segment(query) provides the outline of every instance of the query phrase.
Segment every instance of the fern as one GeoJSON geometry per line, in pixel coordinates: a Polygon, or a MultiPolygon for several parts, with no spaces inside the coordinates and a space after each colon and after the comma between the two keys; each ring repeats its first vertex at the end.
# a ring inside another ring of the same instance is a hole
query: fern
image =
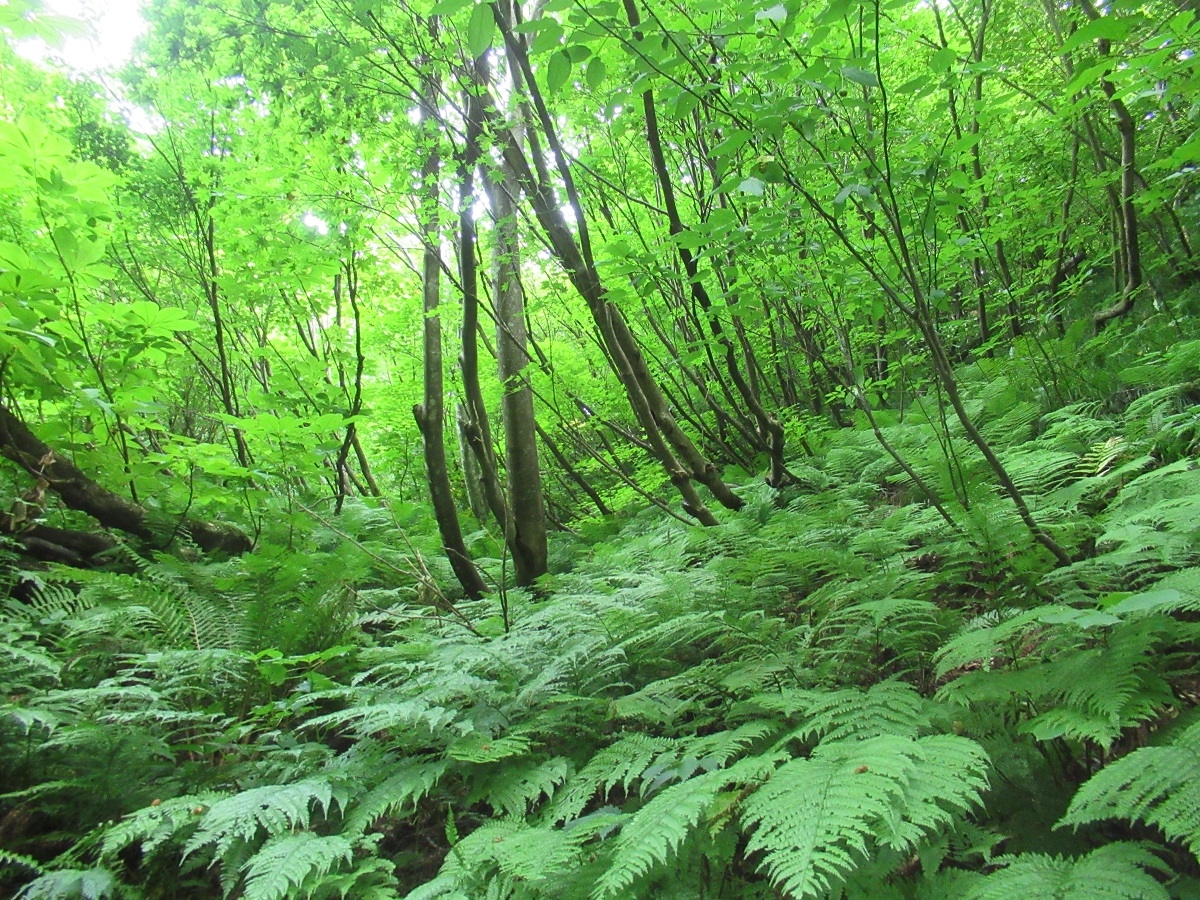
{"type": "Polygon", "coordinates": [[[45,868],[42,864],[32,857],[0,848],[0,871],[8,867],[16,867],[40,876],[45,872],[45,868]]]}
{"type": "Polygon", "coordinates": [[[253,842],[263,830],[269,835],[279,835],[291,830],[307,828],[314,810],[318,809],[327,814],[334,800],[334,788],[328,780],[315,777],[287,784],[253,788],[219,800],[203,811],[199,828],[182,849],[185,857],[199,849],[211,845],[219,856],[229,851],[237,841],[253,842]]]}
{"type": "Polygon", "coordinates": [[[1074,826],[1114,818],[1137,821],[1156,826],[1169,838],[1183,843],[1200,859],[1200,722],[1184,730],[1167,746],[1142,748],[1106,766],[1094,775],[1079,789],[1057,827],[1074,826]]]}
{"type": "Polygon", "coordinates": [[[1016,897],[1037,898],[1041,900],[1167,900],[1170,895],[1152,873],[1169,873],[1169,869],[1144,847],[1127,843],[1114,843],[1097,849],[1082,858],[1074,859],[1032,854],[1000,858],[996,861],[1005,867],[975,883],[963,896],[963,900],[1011,900],[1016,897]]]}
{"type": "Polygon", "coordinates": [[[849,689],[834,691],[813,691],[801,696],[800,705],[806,720],[794,735],[803,740],[816,738],[829,743],[851,739],[865,739],[887,735],[914,737],[919,729],[927,722],[921,697],[911,686],[897,681],[884,681],[864,691],[849,689]]]}
{"type": "Polygon", "coordinates": [[[454,741],[447,750],[447,754],[451,759],[478,764],[488,763],[510,758],[528,755],[530,746],[528,738],[518,734],[492,738],[486,735],[474,733],[454,741]]]}
{"type": "Polygon", "coordinates": [[[732,785],[740,785],[764,779],[773,770],[773,760],[753,757],[739,762],[729,768],[706,773],[665,789],[660,792],[623,824],[613,849],[617,861],[609,867],[596,883],[592,896],[600,898],[618,895],[659,864],[665,864],[715,803],[721,791],[732,785]]]}
{"type": "Polygon", "coordinates": [[[24,887],[16,896],[16,900],[100,900],[107,900],[117,894],[118,884],[112,873],[106,869],[89,869],[85,870],[61,869],[43,875],[24,887]]]}
{"type": "Polygon", "coordinates": [[[282,900],[307,883],[321,878],[337,865],[349,863],[355,850],[349,841],[337,835],[320,836],[308,831],[301,831],[296,833],[278,835],[268,840],[244,867],[245,879],[244,900],[282,900]]]}
{"type": "Polygon", "coordinates": [[[892,848],[907,848],[947,823],[949,815],[962,813],[975,804],[986,785],[987,760],[981,749],[966,739],[949,736],[922,739],[882,736],[859,741],[821,744],[808,759],[796,759],[779,768],[768,782],[745,801],[742,820],[754,828],[746,851],[763,853],[763,867],[779,890],[798,897],[822,895],[870,855],[876,836],[892,848]]]}
{"type": "Polygon", "coordinates": [[[599,790],[606,795],[615,786],[619,785],[627,792],[634,781],[646,771],[654,760],[674,749],[674,743],[666,739],[634,734],[626,737],[595,754],[577,775],[570,779],[554,802],[553,821],[574,820],[587,806],[599,790]]]}
{"type": "MultiPolygon", "coordinates": [[[[517,820],[493,821],[483,825],[458,843],[447,857],[443,872],[453,877],[460,886],[499,876],[499,883],[510,882],[542,885],[552,890],[562,876],[577,866],[582,854],[582,846],[612,823],[598,818],[569,828],[534,827],[517,820]]],[[[498,892],[497,896],[506,896],[506,892],[498,892]]]]}
{"type": "Polygon", "coordinates": [[[410,760],[402,760],[388,765],[387,777],[369,790],[356,796],[344,819],[343,828],[345,833],[354,835],[364,833],[382,817],[395,815],[410,804],[414,805],[435,787],[445,772],[448,765],[442,761],[430,762],[410,760]]]}
{"type": "Polygon", "coordinates": [[[454,721],[456,717],[454,712],[428,703],[421,699],[372,702],[370,695],[361,692],[351,696],[356,704],[346,709],[313,718],[306,723],[309,728],[318,729],[347,727],[349,732],[361,739],[384,732],[395,731],[401,733],[420,725],[425,733],[437,732],[454,721]]]}
{"type": "Polygon", "coordinates": [[[496,812],[513,817],[522,817],[544,797],[550,797],[557,787],[566,781],[574,769],[567,759],[558,757],[540,762],[529,760],[518,763],[508,763],[499,768],[494,778],[486,788],[487,801],[496,812]]]}

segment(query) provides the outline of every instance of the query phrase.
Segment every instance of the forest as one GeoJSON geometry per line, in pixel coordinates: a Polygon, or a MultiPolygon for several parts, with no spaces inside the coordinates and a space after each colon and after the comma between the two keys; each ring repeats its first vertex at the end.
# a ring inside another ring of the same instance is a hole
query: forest
{"type": "Polygon", "coordinates": [[[150,0],[132,60],[88,75],[64,51],[35,60],[30,43],[67,48],[83,26],[34,0],[0,6],[0,898],[358,900],[751,900],[1163,900],[1200,897],[1200,5],[1180,0],[150,0]]]}

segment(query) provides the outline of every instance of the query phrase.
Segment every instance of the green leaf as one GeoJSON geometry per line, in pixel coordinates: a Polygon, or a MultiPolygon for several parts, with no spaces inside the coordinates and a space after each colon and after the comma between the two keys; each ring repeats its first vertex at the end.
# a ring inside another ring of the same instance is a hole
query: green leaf
{"type": "Polygon", "coordinates": [[[447,16],[452,15],[466,8],[471,5],[472,0],[439,0],[430,11],[430,15],[438,15],[447,16]]]}
{"type": "Polygon", "coordinates": [[[954,64],[957,59],[957,53],[951,48],[946,47],[939,50],[934,53],[929,62],[929,67],[936,71],[946,71],[954,64]]]}
{"type": "Polygon", "coordinates": [[[594,58],[587,66],[586,71],[586,79],[589,86],[594,90],[599,88],[602,84],[604,80],[606,72],[605,64],[601,58],[594,58]]]}
{"type": "Polygon", "coordinates": [[[563,28],[553,17],[545,16],[528,24],[538,26],[529,48],[530,55],[537,55],[558,47],[564,34],[563,28]]]}
{"type": "Polygon", "coordinates": [[[869,87],[880,87],[880,82],[875,72],[854,66],[843,66],[840,71],[843,77],[858,84],[869,87]]]}
{"type": "Polygon", "coordinates": [[[473,57],[481,56],[490,48],[495,28],[495,23],[491,4],[486,2],[478,5],[473,9],[467,28],[467,48],[473,57]]]}
{"type": "Polygon", "coordinates": [[[1111,15],[1106,15],[1090,21],[1064,41],[1062,48],[1063,52],[1070,52],[1091,41],[1100,40],[1119,41],[1127,37],[1138,20],[1132,17],[1118,17],[1111,15]]]}
{"type": "Polygon", "coordinates": [[[763,196],[765,185],[761,179],[755,177],[749,177],[742,180],[737,186],[737,190],[755,196],[763,196]]]}
{"type": "Polygon", "coordinates": [[[550,57],[547,72],[547,88],[552,94],[560,91],[570,78],[572,67],[569,55],[563,50],[559,50],[550,57]]]}

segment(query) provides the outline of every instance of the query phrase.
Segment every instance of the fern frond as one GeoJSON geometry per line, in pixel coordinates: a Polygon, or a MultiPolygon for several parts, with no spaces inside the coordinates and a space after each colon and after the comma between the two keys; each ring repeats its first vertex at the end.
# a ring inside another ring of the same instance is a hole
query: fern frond
{"type": "Polygon", "coordinates": [[[1042,607],[1035,609],[1020,611],[1010,609],[997,611],[968,623],[962,631],[943,646],[935,655],[937,662],[936,673],[939,678],[954,670],[973,663],[981,662],[988,667],[995,657],[1015,658],[1018,654],[1014,650],[1025,645],[1027,633],[1039,628],[1045,614],[1061,608],[1057,607],[1042,607]]]}
{"type": "Polygon", "coordinates": [[[528,760],[515,763],[508,763],[500,767],[486,790],[486,799],[495,811],[511,816],[523,816],[545,796],[551,796],[556,788],[567,780],[573,771],[570,761],[561,756],[540,762],[528,760]]]}
{"type": "Polygon", "coordinates": [[[79,898],[79,900],[106,900],[114,896],[119,886],[113,874],[106,869],[98,868],[89,870],[66,869],[53,871],[43,875],[27,885],[16,895],[16,900],[64,900],[64,898],[79,898]]]}
{"type": "Polygon", "coordinates": [[[972,741],[951,735],[932,735],[918,739],[921,755],[906,783],[901,807],[902,815],[883,824],[879,833],[880,841],[898,851],[903,852],[916,845],[930,832],[951,827],[957,816],[975,804],[988,786],[989,759],[983,749],[972,741]],[[884,837],[884,826],[891,832],[884,837]]]}
{"type": "Polygon", "coordinates": [[[610,827],[612,823],[595,821],[580,827],[559,828],[549,827],[533,827],[518,820],[507,819],[486,823],[461,840],[447,856],[442,872],[457,875],[461,881],[473,878],[485,879],[500,874],[508,879],[552,886],[558,878],[578,864],[582,845],[593,838],[596,831],[610,827]]]}
{"type": "Polygon", "coordinates": [[[158,805],[137,810],[105,830],[100,843],[100,858],[105,861],[113,861],[122,850],[134,844],[138,844],[144,856],[150,858],[169,842],[182,835],[186,835],[194,831],[199,822],[197,810],[204,811],[228,795],[212,792],[169,798],[158,805]]]}
{"type": "Polygon", "coordinates": [[[813,640],[815,652],[814,665],[826,665],[838,672],[853,673],[861,678],[872,670],[881,651],[888,651],[890,671],[906,672],[924,667],[940,638],[935,604],[924,600],[889,598],[855,603],[832,612],[816,625],[813,640]]]}
{"type": "Polygon", "coordinates": [[[44,874],[46,870],[42,864],[32,857],[0,848],[0,868],[15,866],[38,875],[44,874]]]}
{"type": "Polygon", "coordinates": [[[1170,894],[1150,872],[1168,874],[1171,870],[1144,847],[1129,843],[1114,843],[1101,847],[1080,859],[1063,858],[1037,854],[1025,854],[997,859],[1005,868],[975,882],[963,900],[1011,900],[1016,897],[1043,900],[1168,900],[1170,894]]]}
{"type": "Polygon", "coordinates": [[[453,741],[447,751],[449,758],[464,762],[483,764],[516,757],[522,757],[528,754],[530,747],[530,740],[525,735],[515,734],[492,738],[485,734],[473,733],[453,741]]]}
{"type": "Polygon", "coordinates": [[[763,866],[778,889],[797,896],[818,895],[828,890],[870,854],[873,841],[883,824],[888,822],[886,843],[895,847],[907,846],[945,823],[948,810],[960,812],[977,803],[985,781],[986,759],[974,742],[952,736],[914,740],[890,735],[859,741],[820,745],[809,759],[796,759],[777,770],[770,780],[744,803],[743,817],[747,825],[756,826],[747,846],[747,852],[764,852],[763,866]]]}
{"type": "Polygon", "coordinates": [[[363,739],[383,732],[394,731],[401,732],[410,731],[417,726],[423,726],[424,733],[437,732],[456,720],[456,713],[441,707],[431,705],[422,699],[404,700],[388,702],[371,702],[371,696],[362,696],[355,705],[345,709],[312,718],[305,723],[308,728],[345,728],[356,737],[363,739]]]}
{"type": "Polygon", "coordinates": [[[1090,778],[1074,795],[1066,813],[1055,827],[1074,826],[1114,818],[1143,822],[1158,827],[1168,838],[1181,841],[1200,859],[1200,722],[1186,729],[1169,745],[1158,747],[1143,747],[1106,766],[1090,778]]]}
{"type": "Polygon", "coordinates": [[[884,735],[912,737],[928,722],[922,698],[912,686],[898,681],[884,681],[872,686],[866,692],[852,689],[807,692],[806,701],[800,705],[807,720],[794,734],[802,740],[816,738],[829,743],[852,739],[866,739],[884,735]]]}
{"type": "Polygon", "coordinates": [[[243,897],[247,900],[282,900],[311,879],[319,879],[340,863],[348,863],[353,855],[353,845],[347,840],[339,835],[320,836],[308,831],[301,831],[296,833],[276,835],[268,840],[243,868],[246,880],[243,897]]]}
{"type": "Polygon", "coordinates": [[[1165,617],[1118,623],[1110,629],[1105,644],[1100,647],[1075,650],[1050,663],[1039,666],[1044,681],[1034,696],[1064,703],[1063,707],[1039,715],[1022,727],[1042,740],[1062,736],[1091,739],[1108,749],[1124,729],[1153,717],[1163,707],[1174,699],[1170,686],[1154,667],[1160,660],[1159,647],[1175,630],[1173,621],[1165,617]]]}
{"type": "Polygon", "coordinates": [[[441,760],[431,762],[408,760],[401,760],[387,778],[367,792],[355,796],[343,823],[343,834],[363,834],[379,819],[394,814],[410,804],[414,805],[435,787],[447,768],[447,763],[441,760]]]}
{"type": "Polygon", "coordinates": [[[586,808],[599,790],[605,794],[618,784],[627,792],[634,781],[644,773],[655,759],[676,749],[672,740],[632,733],[594,755],[588,762],[564,787],[561,794],[554,802],[553,822],[573,820],[586,808]]]}
{"type": "Polygon", "coordinates": [[[328,780],[313,777],[292,783],[254,788],[220,799],[203,813],[199,829],[185,845],[183,852],[185,857],[205,846],[213,845],[218,856],[224,855],[236,841],[250,842],[258,837],[260,830],[272,836],[308,827],[314,810],[318,809],[327,814],[333,801],[333,787],[328,780]]]}
{"type": "Polygon", "coordinates": [[[766,777],[773,768],[773,761],[754,757],[740,761],[730,768],[708,772],[662,790],[628,820],[622,827],[614,849],[615,861],[596,882],[592,897],[601,898],[619,895],[637,880],[658,865],[667,863],[727,786],[743,784],[766,777]]]}
{"type": "Polygon", "coordinates": [[[1001,453],[1001,460],[1016,485],[1025,494],[1045,494],[1067,482],[1079,464],[1080,456],[1073,452],[1044,448],[1034,445],[1023,445],[1001,453]]]}

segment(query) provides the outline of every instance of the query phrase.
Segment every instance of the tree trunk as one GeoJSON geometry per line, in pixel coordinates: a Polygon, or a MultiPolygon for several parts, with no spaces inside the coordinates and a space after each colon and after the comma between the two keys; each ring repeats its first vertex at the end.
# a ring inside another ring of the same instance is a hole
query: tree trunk
{"type": "MultiPolygon", "coordinates": [[[[478,369],[478,317],[479,303],[477,261],[477,232],[473,216],[475,173],[481,153],[482,110],[480,97],[468,91],[465,104],[466,116],[465,147],[459,173],[460,192],[459,237],[459,267],[463,306],[460,364],[465,397],[465,421],[460,422],[461,432],[477,462],[478,478],[477,484],[498,526],[506,533],[509,516],[494,451],[488,414],[483,398],[478,369]]],[[[481,73],[478,81],[485,82],[481,69],[477,68],[481,73]]]]}
{"type": "MultiPolygon", "coordinates": [[[[422,170],[422,205],[420,225],[424,243],[422,278],[423,320],[424,403],[413,406],[413,414],[423,439],[425,464],[432,504],[443,546],[455,574],[466,594],[473,599],[487,593],[487,586],[468,554],[462,534],[448,474],[444,442],[444,397],[441,325],[439,312],[441,263],[437,221],[439,158],[437,150],[431,146],[422,170]]],[[[430,100],[422,101],[423,117],[426,123],[433,121],[427,106],[430,100]]],[[[427,99],[435,96],[433,85],[425,85],[427,99]]],[[[429,136],[431,144],[437,136],[429,136]]]]}
{"type": "Polygon", "coordinates": [[[513,560],[517,585],[528,586],[547,571],[546,513],[542,493],[532,392],[524,371],[531,361],[528,353],[523,290],[519,276],[520,252],[515,218],[516,209],[507,191],[508,184],[515,188],[516,177],[501,167],[502,183],[489,185],[492,208],[496,218],[495,241],[494,297],[496,317],[496,353],[499,377],[503,391],[502,401],[509,518],[505,530],[513,560]]]}
{"type": "Polygon", "coordinates": [[[504,159],[518,177],[555,254],[588,307],[612,364],[658,461],[680,493],[686,511],[704,525],[717,523],[693,486],[692,479],[707,486],[720,503],[730,509],[740,509],[745,503],[723,482],[717,467],[702,455],[676,421],[622,313],[611,302],[595,268],[585,218],[566,157],[535,80],[524,46],[500,3],[492,8],[509,56],[521,77],[537,112],[540,129],[549,142],[557,173],[562,178],[580,235],[577,242],[550,181],[547,160],[531,131],[528,142],[537,173],[533,172],[520,145],[509,129],[501,123],[497,135],[504,159]]]}

